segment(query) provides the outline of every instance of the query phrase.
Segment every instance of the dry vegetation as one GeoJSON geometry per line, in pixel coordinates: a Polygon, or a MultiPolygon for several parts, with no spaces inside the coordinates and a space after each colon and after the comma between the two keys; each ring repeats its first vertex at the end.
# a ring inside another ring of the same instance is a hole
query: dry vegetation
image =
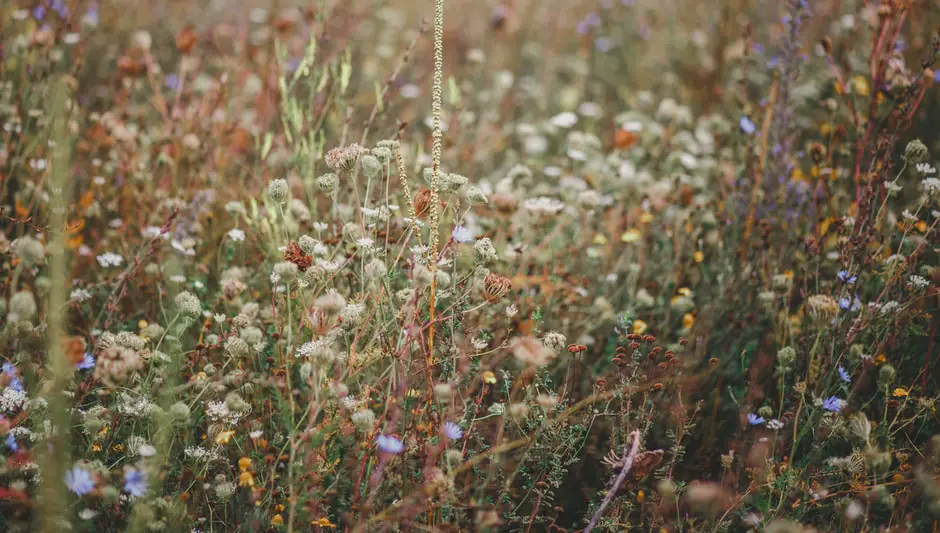
{"type": "Polygon", "coordinates": [[[0,531],[23,531],[370,531],[929,532],[940,528],[940,422],[936,411],[940,362],[940,184],[931,154],[940,153],[935,65],[940,44],[937,2],[909,0],[568,0],[464,1],[155,2],[65,0],[12,0],[0,8],[0,531]]]}

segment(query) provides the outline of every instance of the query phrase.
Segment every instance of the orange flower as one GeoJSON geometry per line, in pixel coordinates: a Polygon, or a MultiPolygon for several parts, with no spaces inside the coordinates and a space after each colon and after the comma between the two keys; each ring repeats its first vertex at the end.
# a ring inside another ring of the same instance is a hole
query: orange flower
{"type": "Polygon", "coordinates": [[[898,387],[899,388],[895,388],[892,392],[892,396],[900,398],[901,397],[906,397],[909,395],[909,391],[904,388],[898,387]]]}
{"type": "Polygon", "coordinates": [[[241,457],[238,462],[238,465],[241,472],[245,472],[249,470],[252,464],[252,459],[245,457],[241,457]]]}
{"type": "Polygon", "coordinates": [[[254,482],[253,475],[249,472],[245,471],[239,475],[239,485],[243,487],[254,487],[254,482]]]}

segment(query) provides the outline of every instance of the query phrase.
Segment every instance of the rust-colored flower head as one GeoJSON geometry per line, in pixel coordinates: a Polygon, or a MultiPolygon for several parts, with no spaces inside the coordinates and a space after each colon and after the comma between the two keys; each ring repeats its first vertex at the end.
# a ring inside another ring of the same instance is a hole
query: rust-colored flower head
{"type": "Polygon", "coordinates": [[[415,196],[413,201],[416,215],[419,218],[423,219],[428,217],[430,213],[430,208],[433,195],[432,191],[427,188],[421,188],[415,196]]]}
{"type": "Polygon", "coordinates": [[[491,272],[484,278],[484,298],[491,303],[497,301],[509,293],[512,287],[512,284],[510,279],[491,272]]]}
{"type": "Polygon", "coordinates": [[[284,253],[284,260],[296,264],[300,271],[305,271],[312,265],[313,261],[312,256],[305,254],[298,243],[294,242],[288,243],[288,246],[284,253]]]}
{"type": "Polygon", "coordinates": [[[199,41],[199,37],[192,25],[187,25],[176,35],[176,45],[179,52],[183,54],[187,54],[190,53],[199,41]]]}

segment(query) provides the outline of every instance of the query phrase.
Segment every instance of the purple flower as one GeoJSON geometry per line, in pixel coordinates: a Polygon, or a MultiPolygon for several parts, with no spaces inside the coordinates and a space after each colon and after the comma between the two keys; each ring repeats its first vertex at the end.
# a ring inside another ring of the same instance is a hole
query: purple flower
{"type": "Polygon", "coordinates": [[[91,369],[95,367],[96,362],[94,356],[90,353],[85,353],[82,360],[76,364],[76,369],[82,370],[91,369]]]}
{"type": "Polygon", "coordinates": [[[754,426],[763,424],[766,420],[762,417],[753,413],[748,413],[747,418],[749,424],[754,426]]]}
{"type": "Polygon", "coordinates": [[[402,452],[404,448],[402,441],[395,436],[387,435],[379,435],[376,440],[378,448],[385,453],[394,454],[398,454],[402,452]]]}
{"type": "Polygon", "coordinates": [[[823,404],[823,408],[827,411],[834,412],[840,412],[843,407],[844,402],[845,401],[835,396],[830,396],[824,400],[823,404]]]}
{"type": "Polygon", "coordinates": [[[5,443],[10,450],[14,453],[18,451],[19,447],[13,434],[9,432],[5,440],[5,443]]]}
{"type": "Polygon", "coordinates": [[[33,15],[36,20],[41,20],[44,18],[46,11],[44,7],[42,6],[37,6],[33,11],[33,15]]]}
{"type": "Polygon", "coordinates": [[[841,270],[837,273],[837,277],[843,282],[850,285],[854,284],[857,280],[857,275],[852,275],[849,271],[845,270],[841,270]]]}
{"type": "Polygon", "coordinates": [[[459,243],[465,243],[473,241],[473,236],[472,231],[467,228],[463,226],[456,226],[452,232],[453,239],[459,243]]]}
{"type": "Polygon", "coordinates": [[[93,490],[95,484],[90,472],[83,468],[76,466],[65,473],[65,482],[68,489],[72,492],[80,496],[87,494],[93,490]]]}
{"type": "Polygon", "coordinates": [[[845,370],[843,366],[840,365],[838,368],[838,372],[840,377],[843,381],[847,383],[851,383],[851,375],[845,370]]]}
{"type": "Polygon", "coordinates": [[[124,490],[131,495],[139,498],[144,496],[147,491],[147,476],[145,472],[136,469],[132,469],[125,472],[125,479],[124,490]]]}
{"type": "Polygon", "coordinates": [[[167,88],[171,90],[177,90],[180,85],[180,80],[178,74],[171,73],[166,76],[164,83],[167,88]]]}
{"type": "Polygon", "coordinates": [[[742,116],[739,122],[739,126],[742,132],[748,135],[750,135],[754,133],[756,129],[756,126],[752,120],[745,116],[742,116]]]}
{"type": "Polygon", "coordinates": [[[456,441],[456,440],[460,440],[463,436],[463,430],[455,423],[449,421],[445,423],[444,432],[448,439],[456,441]]]}

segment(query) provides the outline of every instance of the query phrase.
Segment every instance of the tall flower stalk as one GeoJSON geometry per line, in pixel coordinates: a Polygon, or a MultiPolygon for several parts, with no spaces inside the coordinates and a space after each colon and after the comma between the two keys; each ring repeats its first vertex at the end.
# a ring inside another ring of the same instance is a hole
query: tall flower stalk
{"type": "Polygon", "coordinates": [[[429,364],[433,362],[433,357],[435,330],[436,280],[436,274],[439,250],[439,231],[441,208],[439,193],[440,175],[440,164],[442,148],[442,128],[441,124],[442,104],[443,36],[444,0],[435,0],[434,57],[434,66],[432,96],[432,112],[433,120],[431,201],[430,212],[430,250],[428,258],[428,267],[431,273],[431,291],[429,303],[429,314],[430,324],[428,342],[428,352],[429,364]]]}

